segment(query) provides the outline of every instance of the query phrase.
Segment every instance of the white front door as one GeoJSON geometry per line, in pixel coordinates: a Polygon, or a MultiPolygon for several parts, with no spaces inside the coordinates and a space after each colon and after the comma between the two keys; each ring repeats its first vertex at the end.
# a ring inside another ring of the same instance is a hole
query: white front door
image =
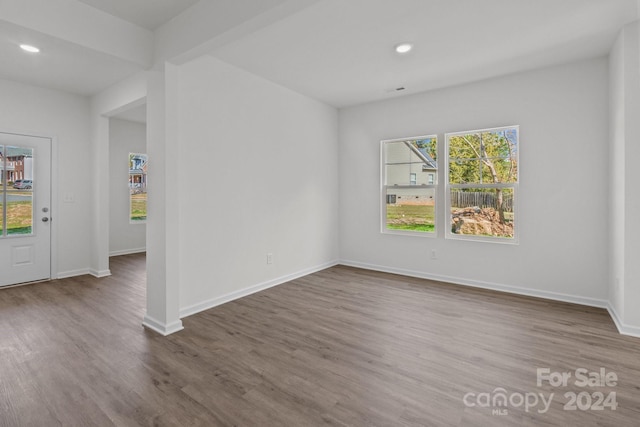
{"type": "Polygon", "coordinates": [[[0,286],[4,286],[47,279],[51,276],[51,139],[40,137],[0,132],[0,286]]]}

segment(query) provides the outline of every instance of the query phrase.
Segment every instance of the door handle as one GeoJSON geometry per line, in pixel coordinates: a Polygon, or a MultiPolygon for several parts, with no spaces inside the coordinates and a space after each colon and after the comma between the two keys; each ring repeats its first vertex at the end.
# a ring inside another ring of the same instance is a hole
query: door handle
{"type": "Polygon", "coordinates": [[[48,223],[49,219],[48,217],[44,217],[43,216],[42,221],[46,223],[47,221],[48,223]]]}

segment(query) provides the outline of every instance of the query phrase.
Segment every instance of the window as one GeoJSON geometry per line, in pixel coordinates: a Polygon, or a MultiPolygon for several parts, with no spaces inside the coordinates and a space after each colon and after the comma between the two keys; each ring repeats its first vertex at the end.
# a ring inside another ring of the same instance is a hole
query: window
{"type": "Polygon", "coordinates": [[[33,156],[34,152],[32,148],[13,146],[0,146],[0,238],[18,235],[33,235],[33,204],[34,197],[33,190],[34,186],[33,175],[33,156]]]}
{"type": "Polygon", "coordinates": [[[130,211],[129,215],[131,223],[144,223],[147,218],[147,170],[148,162],[146,154],[136,153],[129,153],[129,181],[130,203],[130,211]]]}
{"type": "Polygon", "coordinates": [[[435,223],[437,162],[437,137],[433,135],[382,141],[381,148],[382,170],[382,210],[381,232],[386,233],[410,234],[435,236],[435,223]]]}
{"type": "Polygon", "coordinates": [[[445,134],[447,162],[447,207],[451,220],[447,237],[478,240],[499,241],[515,243],[517,239],[516,226],[516,199],[518,179],[519,127],[515,126],[445,134]]]}

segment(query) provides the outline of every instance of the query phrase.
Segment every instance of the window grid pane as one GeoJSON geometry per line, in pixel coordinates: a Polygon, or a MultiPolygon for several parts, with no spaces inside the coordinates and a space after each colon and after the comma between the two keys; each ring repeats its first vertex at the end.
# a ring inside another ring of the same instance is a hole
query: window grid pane
{"type": "Polygon", "coordinates": [[[448,181],[450,185],[469,183],[515,183],[518,179],[518,131],[516,126],[507,128],[498,128],[491,130],[447,135],[449,166],[448,181]]]}
{"type": "Polygon", "coordinates": [[[433,234],[435,230],[435,220],[437,173],[437,136],[427,136],[401,140],[383,141],[382,150],[383,174],[383,231],[396,231],[420,234],[433,234]]]}
{"type": "Polygon", "coordinates": [[[385,195],[386,201],[386,218],[385,222],[387,230],[401,230],[421,232],[435,232],[435,188],[417,186],[412,188],[402,187],[387,187],[385,195]]]}
{"type": "Polygon", "coordinates": [[[498,189],[476,188],[469,188],[463,189],[451,188],[450,195],[451,233],[458,235],[465,235],[506,238],[514,238],[515,215],[514,202],[515,189],[511,187],[498,189]]]}
{"type": "Polygon", "coordinates": [[[129,153],[129,181],[130,203],[130,209],[129,216],[130,222],[141,223],[145,222],[147,218],[147,175],[148,159],[146,154],[138,153],[129,153]]]}

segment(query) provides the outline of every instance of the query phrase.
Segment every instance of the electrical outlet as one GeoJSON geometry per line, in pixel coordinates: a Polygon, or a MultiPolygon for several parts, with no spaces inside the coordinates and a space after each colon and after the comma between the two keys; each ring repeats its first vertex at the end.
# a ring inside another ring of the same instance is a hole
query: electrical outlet
{"type": "Polygon", "coordinates": [[[267,264],[273,264],[273,254],[271,253],[267,253],[267,264]]]}
{"type": "Polygon", "coordinates": [[[432,260],[436,260],[437,258],[437,251],[434,249],[432,249],[431,254],[431,258],[432,260]]]}

